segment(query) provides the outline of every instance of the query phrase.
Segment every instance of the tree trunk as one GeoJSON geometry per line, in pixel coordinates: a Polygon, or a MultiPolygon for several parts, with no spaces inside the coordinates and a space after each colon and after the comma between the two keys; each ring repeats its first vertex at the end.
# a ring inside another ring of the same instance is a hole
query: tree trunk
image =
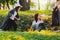
{"type": "Polygon", "coordinates": [[[19,0],[19,3],[24,7],[20,10],[28,10],[29,9],[28,4],[26,0],[19,0]]]}
{"type": "Polygon", "coordinates": [[[28,9],[30,9],[30,4],[31,0],[28,0],[28,9]]]}
{"type": "Polygon", "coordinates": [[[60,0],[56,0],[58,1],[60,0]]]}
{"type": "Polygon", "coordinates": [[[40,1],[38,0],[38,10],[40,10],[40,1]]]}
{"type": "Polygon", "coordinates": [[[7,5],[8,9],[10,9],[9,6],[9,0],[6,0],[7,5]]]}
{"type": "Polygon", "coordinates": [[[0,10],[1,8],[1,2],[0,4],[0,10]]]}
{"type": "Polygon", "coordinates": [[[5,9],[5,5],[3,3],[3,11],[5,9]]]}

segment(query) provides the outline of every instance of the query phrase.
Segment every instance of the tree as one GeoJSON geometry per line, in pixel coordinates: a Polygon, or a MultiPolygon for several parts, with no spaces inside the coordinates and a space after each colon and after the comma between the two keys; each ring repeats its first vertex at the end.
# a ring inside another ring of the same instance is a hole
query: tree
{"type": "MultiPolygon", "coordinates": [[[[4,9],[5,5],[7,6],[8,9],[10,9],[9,5],[14,5],[17,2],[17,0],[0,0],[0,5],[3,4],[3,9],[4,9]]],[[[28,0],[28,3],[27,0],[19,0],[19,2],[23,6],[22,10],[29,10],[30,9],[30,0],[28,0]]],[[[1,6],[0,7],[1,7],[1,6]]]]}
{"type": "Polygon", "coordinates": [[[9,6],[9,0],[6,0],[6,2],[8,9],[10,9],[9,6]]]}
{"type": "Polygon", "coordinates": [[[14,0],[6,0],[6,2],[8,9],[10,9],[9,4],[14,5],[14,2],[15,4],[17,0],[16,1],[14,0]]]}
{"type": "Polygon", "coordinates": [[[30,6],[33,7],[35,7],[35,3],[34,2],[30,2],[30,6]]]}
{"type": "Polygon", "coordinates": [[[56,0],[58,1],[60,0],[56,0]]]}
{"type": "Polygon", "coordinates": [[[38,0],[38,10],[40,10],[40,1],[38,0]]]}
{"type": "Polygon", "coordinates": [[[20,10],[29,10],[30,8],[30,0],[28,0],[28,3],[27,0],[19,0],[19,3],[24,7],[20,10]]]}
{"type": "Polygon", "coordinates": [[[5,0],[0,0],[0,5],[3,4],[3,10],[6,2],[5,0]]]}
{"type": "Polygon", "coordinates": [[[30,6],[31,0],[28,0],[28,9],[30,9],[30,6]]]}
{"type": "Polygon", "coordinates": [[[47,0],[46,8],[48,11],[49,7],[51,7],[51,5],[50,0],[47,0]]]}
{"type": "Polygon", "coordinates": [[[3,4],[3,10],[5,6],[5,4],[8,8],[9,9],[10,9],[9,4],[14,5],[14,3],[17,1],[13,0],[0,0],[0,5],[3,4]]]}

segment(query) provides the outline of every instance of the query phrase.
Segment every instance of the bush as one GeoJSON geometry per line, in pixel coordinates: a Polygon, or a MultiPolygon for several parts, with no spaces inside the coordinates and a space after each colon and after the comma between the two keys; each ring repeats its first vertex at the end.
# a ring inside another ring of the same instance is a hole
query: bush
{"type": "Polygon", "coordinates": [[[18,26],[18,30],[25,31],[23,30],[28,30],[29,26],[30,28],[31,23],[33,20],[33,16],[27,15],[21,15],[20,13],[20,16],[21,20],[19,21],[17,21],[18,26]]]}

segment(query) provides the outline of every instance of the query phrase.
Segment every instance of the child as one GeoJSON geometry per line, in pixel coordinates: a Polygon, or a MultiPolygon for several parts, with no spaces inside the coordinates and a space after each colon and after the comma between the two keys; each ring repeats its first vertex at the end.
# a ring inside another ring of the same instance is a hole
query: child
{"type": "Polygon", "coordinates": [[[40,16],[39,13],[36,13],[35,16],[35,20],[33,21],[30,29],[33,30],[31,29],[36,30],[41,31],[39,30],[44,29],[45,29],[45,25],[40,16]]]}

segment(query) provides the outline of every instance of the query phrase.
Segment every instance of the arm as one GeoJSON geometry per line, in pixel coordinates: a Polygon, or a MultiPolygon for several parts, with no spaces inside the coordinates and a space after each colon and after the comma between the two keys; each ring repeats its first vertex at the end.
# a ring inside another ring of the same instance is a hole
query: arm
{"type": "Polygon", "coordinates": [[[20,20],[20,18],[14,17],[16,20],[20,20]]]}
{"type": "Polygon", "coordinates": [[[32,32],[33,28],[33,25],[31,25],[30,29],[32,32]]]}
{"type": "Polygon", "coordinates": [[[33,21],[30,27],[30,30],[33,30],[33,25],[34,27],[35,22],[33,21]]]}
{"type": "Polygon", "coordinates": [[[15,12],[14,15],[14,19],[19,20],[20,20],[20,18],[17,12],[15,12]]]}

